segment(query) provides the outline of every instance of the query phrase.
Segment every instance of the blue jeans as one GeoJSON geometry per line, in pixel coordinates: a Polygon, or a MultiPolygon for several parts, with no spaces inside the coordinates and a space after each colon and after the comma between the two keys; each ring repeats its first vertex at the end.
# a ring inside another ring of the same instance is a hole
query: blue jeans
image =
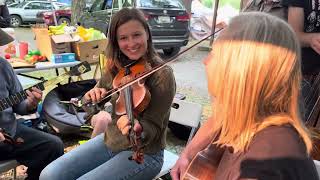
{"type": "Polygon", "coordinates": [[[41,172],[40,180],[92,180],[96,179],[99,180],[103,179],[114,180],[123,180],[127,179],[134,180],[151,180],[159,173],[163,164],[163,150],[155,154],[144,154],[144,163],[138,164],[134,161],[127,160],[132,155],[132,151],[123,151],[116,153],[112,152],[104,143],[104,134],[101,134],[82,145],[67,153],[50,164],[41,172]]]}

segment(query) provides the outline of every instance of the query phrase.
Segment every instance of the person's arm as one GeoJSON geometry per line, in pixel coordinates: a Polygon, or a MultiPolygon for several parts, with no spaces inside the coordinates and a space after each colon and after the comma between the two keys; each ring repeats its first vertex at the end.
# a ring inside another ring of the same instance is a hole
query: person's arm
{"type": "Polygon", "coordinates": [[[198,152],[204,149],[211,143],[213,138],[215,134],[212,131],[212,130],[214,126],[214,120],[213,118],[209,118],[200,128],[192,140],[186,147],[181,154],[178,160],[173,168],[172,167],[171,174],[173,180],[177,180],[181,179],[187,169],[187,168],[191,161],[195,156],[198,152]]]}
{"type": "Polygon", "coordinates": [[[288,12],[288,22],[296,33],[300,41],[302,47],[310,47],[314,49],[319,55],[320,53],[320,34],[318,33],[308,33],[304,32],[304,9],[301,7],[296,7],[290,6],[288,12]]]}
{"type": "MultiPolygon", "coordinates": [[[[2,64],[2,69],[4,72],[3,74],[6,76],[5,81],[7,81],[8,85],[8,87],[9,95],[13,95],[18,93],[22,91],[23,89],[21,84],[18,78],[10,64],[6,61],[1,58],[2,61],[1,66],[2,64]]],[[[22,103],[17,104],[12,107],[14,112],[21,115],[25,115],[28,114],[27,108],[28,104],[27,99],[26,99],[21,102],[22,103]]]]}
{"type": "Polygon", "coordinates": [[[0,142],[3,142],[5,139],[4,135],[2,135],[4,134],[0,132],[0,142]]]}
{"type": "Polygon", "coordinates": [[[212,140],[214,134],[208,132],[211,132],[214,124],[214,120],[211,118],[209,118],[201,127],[196,134],[189,144],[188,144],[184,150],[181,155],[185,155],[189,157],[191,159],[200,151],[207,147],[212,140]]]}
{"type": "Polygon", "coordinates": [[[27,95],[27,99],[18,104],[13,106],[13,111],[18,114],[22,115],[26,115],[31,114],[36,112],[38,104],[41,101],[42,97],[42,91],[34,87],[30,90],[28,90],[26,91],[27,95]]]}
{"type": "Polygon", "coordinates": [[[154,143],[155,137],[159,136],[160,132],[163,127],[168,124],[164,124],[164,120],[168,114],[171,108],[172,102],[176,92],[176,85],[175,80],[172,69],[166,67],[157,74],[158,78],[154,78],[151,83],[150,91],[151,95],[151,100],[146,110],[144,111],[142,116],[137,118],[143,129],[144,134],[144,138],[143,143],[146,145],[152,143],[154,143]]]}
{"type": "MultiPolygon", "coordinates": [[[[42,99],[42,93],[39,89],[35,88],[32,88],[32,90],[26,92],[27,94],[27,99],[26,99],[12,107],[14,112],[21,115],[25,115],[36,112],[38,102],[42,99]]],[[[6,81],[10,82],[8,87],[9,95],[14,95],[22,91],[23,91],[22,85],[21,84],[18,78],[10,64],[7,61],[3,60],[1,65],[3,66],[2,70],[3,70],[5,75],[7,76],[6,81]]]]}

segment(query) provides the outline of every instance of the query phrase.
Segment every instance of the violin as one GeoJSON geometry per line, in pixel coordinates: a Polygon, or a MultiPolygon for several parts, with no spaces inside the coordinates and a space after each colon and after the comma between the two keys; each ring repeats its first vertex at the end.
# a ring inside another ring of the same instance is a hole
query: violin
{"type": "MultiPolygon", "coordinates": [[[[145,80],[143,79],[139,81],[138,81],[132,85],[130,87],[132,94],[131,93],[132,98],[132,102],[134,114],[136,115],[144,111],[150,102],[151,98],[151,95],[148,88],[144,85],[145,80]]],[[[125,84],[124,79],[125,77],[129,79],[129,80],[137,78],[140,75],[150,69],[146,64],[144,61],[134,62],[133,60],[133,63],[126,66],[118,72],[113,81],[113,88],[117,88],[121,85],[125,84]]],[[[122,115],[126,114],[125,101],[124,91],[120,91],[119,96],[119,97],[116,101],[115,111],[117,115],[122,115]]]]}
{"type": "MultiPolygon", "coordinates": [[[[133,154],[129,159],[135,161],[140,164],[143,163],[144,156],[143,151],[143,146],[141,141],[142,139],[142,132],[136,132],[133,130],[134,124],[134,116],[136,116],[140,113],[145,110],[149,103],[151,99],[151,95],[148,89],[144,83],[144,79],[140,80],[130,86],[129,86],[120,91],[118,99],[116,100],[115,111],[116,115],[122,115],[126,114],[130,122],[132,128],[130,130],[128,138],[132,146],[133,154]]],[[[118,73],[115,77],[113,81],[113,88],[117,88],[128,80],[134,79],[140,75],[144,72],[147,71],[148,67],[145,61],[141,60],[137,61],[131,61],[131,63],[125,66],[118,73]]]]}

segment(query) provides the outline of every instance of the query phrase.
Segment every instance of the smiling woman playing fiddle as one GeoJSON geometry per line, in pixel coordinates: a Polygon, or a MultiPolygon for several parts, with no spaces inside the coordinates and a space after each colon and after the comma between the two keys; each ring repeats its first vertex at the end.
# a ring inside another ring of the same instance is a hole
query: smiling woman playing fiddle
{"type": "MultiPolygon", "coordinates": [[[[111,113],[102,110],[91,118],[98,123],[102,121],[107,122],[107,128],[104,134],[99,135],[53,162],[42,171],[40,179],[47,180],[55,179],[59,180],[82,179],[126,179],[135,180],[151,179],[157,175],[160,171],[163,163],[163,150],[165,146],[166,130],[171,106],[175,93],[175,81],[171,67],[165,67],[143,80],[151,95],[151,100],[143,111],[134,114],[135,122],[133,129],[136,132],[143,133],[142,143],[144,155],[144,161],[140,164],[127,159],[133,154],[130,143],[128,140],[128,134],[132,127],[127,115],[118,115],[115,113],[116,109],[115,97],[110,98],[113,109],[111,113]]],[[[119,72],[123,71],[124,67],[133,67],[138,64],[142,64],[147,67],[154,67],[160,64],[161,60],[153,48],[151,36],[149,28],[144,18],[143,13],[136,9],[130,9],[124,8],[113,16],[110,25],[110,37],[107,52],[108,61],[104,73],[96,87],[85,94],[84,98],[86,101],[99,102],[106,94],[107,90],[112,89],[114,79],[119,72]]],[[[120,81],[127,82],[127,77],[120,81]]]]}

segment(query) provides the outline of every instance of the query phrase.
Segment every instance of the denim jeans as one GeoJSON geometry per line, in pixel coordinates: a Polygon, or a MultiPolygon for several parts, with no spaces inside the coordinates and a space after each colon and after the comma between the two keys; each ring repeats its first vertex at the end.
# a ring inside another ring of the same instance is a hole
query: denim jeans
{"type": "Polygon", "coordinates": [[[99,180],[105,179],[112,180],[123,180],[127,179],[134,180],[151,180],[160,172],[163,162],[163,150],[162,150],[155,154],[144,154],[144,163],[138,164],[134,161],[127,160],[132,155],[132,151],[123,151],[116,153],[112,152],[104,143],[104,134],[101,134],[82,145],[67,153],[50,164],[41,172],[40,180],[94,180],[94,179],[99,180]]]}

